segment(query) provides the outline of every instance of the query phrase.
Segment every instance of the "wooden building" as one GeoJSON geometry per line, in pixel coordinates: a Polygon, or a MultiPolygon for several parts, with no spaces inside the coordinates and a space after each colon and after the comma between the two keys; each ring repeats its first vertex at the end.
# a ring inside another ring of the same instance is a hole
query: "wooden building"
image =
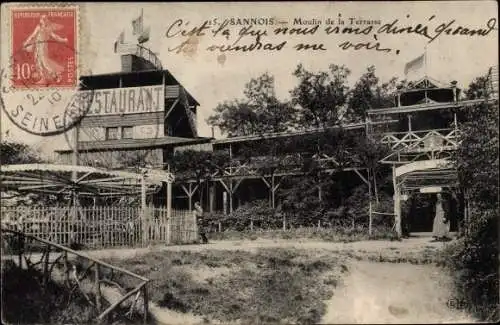
{"type": "Polygon", "coordinates": [[[59,162],[68,164],[75,163],[72,157],[76,148],[77,154],[76,164],[110,168],[121,168],[123,163],[140,167],[164,168],[167,158],[173,154],[175,146],[187,144],[203,144],[209,142],[210,138],[198,137],[196,121],[198,103],[193,97],[176,79],[169,71],[158,66],[159,60],[141,46],[136,46],[142,50],[121,56],[122,72],[81,77],[82,90],[93,90],[93,100],[85,116],[78,127],[74,129],[73,143],[69,149],[56,151],[59,155],[59,162]]]}
{"type": "MultiPolygon", "coordinates": [[[[246,161],[238,160],[238,148],[248,145],[258,149],[263,141],[302,137],[308,134],[321,134],[326,129],[278,133],[220,139],[198,137],[196,123],[197,108],[199,104],[193,97],[160,62],[154,54],[140,45],[134,45],[121,55],[122,72],[81,77],[82,90],[93,90],[94,95],[91,107],[75,131],[72,148],[58,151],[60,163],[86,165],[116,169],[132,166],[168,169],[168,159],[177,151],[188,150],[229,151],[231,161],[229,167],[217,171],[207,179],[200,179],[189,174],[177,175],[173,195],[173,207],[192,209],[195,201],[201,201],[205,210],[230,212],[246,201],[268,198],[272,207],[277,206],[275,194],[284,177],[304,177],[301,167],[306,159],[315,160],[324,171],[332,173],[347,173],[358,182],[366,184],[371,194],[373,186],[370,169],[353,156],[339,169],[337,158],[326,154],[314,155],[310,151],[297,148],[287,152],[281,152],[281,165],[270,173],[262,169],[258,161],[270,158],[258,153],[246,161]]],[[[394,211],[396,231],[401,234],[401,204],[412,192],[432,193],[459,186],[455,169],[450,162],[451,154],[459,145],[459,124],[467,108],[485,100],[462,100],[455,82],[445,85],[426,77],[397,92],[396,107],[369,110],[366,122],[342,126],[348,132],[359,132],[365,135],[378,135],[389,148],[391,153],[380,162],[392,168],[394,183],[394,211]]],[[[428,231],[428,221],[417,220],[411,228],[416,229],[424,224],[421,228],[428,231]]],[[[159,204],[164,203],[165,193],[158,193],[159,200],[159,204]]],[[[424,212],[426,219],[431,218],[431,210],[424,212]]],[[[317,195],[321,198],[321,187],[317,195]]]]}

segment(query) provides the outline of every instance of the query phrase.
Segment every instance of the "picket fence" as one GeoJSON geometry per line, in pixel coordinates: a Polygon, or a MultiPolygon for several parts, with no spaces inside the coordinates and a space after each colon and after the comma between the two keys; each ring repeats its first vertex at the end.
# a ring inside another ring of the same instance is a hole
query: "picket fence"
{"type": "Polygon", "coordinates": [[[149,207],[143,212],[140,207],[125,207],[98,206],[94,207],[82,207],[75,210],[67,207],[1,207],[1,213],[2,227],[8,229],[15,230],[63,245],[76,245],[83,248],[90,249],[118,247],[142,247],[154,244],[182,244],[195,242],[197,238],[195,218],[192,213],[186,210],[172,210],[169,218],[167,218],[167,209],[149,207]]]}

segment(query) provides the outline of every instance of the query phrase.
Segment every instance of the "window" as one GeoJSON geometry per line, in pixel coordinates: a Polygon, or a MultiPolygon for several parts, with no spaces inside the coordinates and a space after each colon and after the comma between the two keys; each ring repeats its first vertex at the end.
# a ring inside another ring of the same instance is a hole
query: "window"
{"type": "Polygon", "coordinates": [[[113,140],[118,139],[118,127],[110,127],[106,128],[106,140],[113,140]]]}
{"type": "Polygon", "coordinates": [[[122,138],[125,139],[132,139],[133,137],[133,127],[131,126],[126,126],[122,127],[122,138]]]}

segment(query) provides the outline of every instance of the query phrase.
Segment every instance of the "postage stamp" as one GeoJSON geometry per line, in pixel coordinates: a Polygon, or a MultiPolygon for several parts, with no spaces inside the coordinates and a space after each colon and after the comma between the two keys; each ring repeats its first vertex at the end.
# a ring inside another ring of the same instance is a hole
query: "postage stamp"
{"type": "Polygon", "coordinates": [[[13,57],[12,72],[12,83],[15,88],[38,87],[75,87],[77,83],[76,64],[76,52],[72,49],[76,49],[77,25],[77,11],[76,7],[63,8],[25,8],[12,10],[12,52],[20,52],[13,57]],[[61,47],[61,43],[67,45],[61,47]]]}
{"type": "Polygon", "coordinates": [[[15,237],[0,254],[14,264],[2,269],[2,323],[93,323],[105,321],[177,324],[224,323],[314,324],[401,323],[475,323],[498,319],[500,308],[498,254],[498,143],[499,137],[498,4],[492,1],[424,1],[334,1],[150,3],[128,2],[2,3],[0,13],[0,233],[3,240],[5,214],[15,237]],[[108,262],[85,258],[86,253],[108,262]],[[183,304],[167,304],[173,298],[183,304]]]}
{"type": "Polygon", "coordinates": [[[22,6],[12,5],[4,8],[8,10],[10,46],[8,54],[11,58],[8,66],[2,65],[0,101],[2,108],[11,122],[21,129],[34,135],[47,136],[63,133],[76,125],[85,114],[93,98],[92,91],[87,91],[80,81],[79,36],[79,7],[66,5],[44,5],[22,6]]]}

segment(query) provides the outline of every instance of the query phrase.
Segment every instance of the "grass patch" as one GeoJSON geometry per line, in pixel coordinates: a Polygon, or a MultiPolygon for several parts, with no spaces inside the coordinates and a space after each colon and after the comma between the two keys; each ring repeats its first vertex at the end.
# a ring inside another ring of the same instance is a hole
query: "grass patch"
{"type": "Polygon", "coordinates": [[[209,239],[214,240],[246,240],[267,239],[283,239],[287,240],[294,239],[314,239],[331,242],[353,242],[367,240],[397,240],[397,235],[390,230],[383,228],[374,228],[372,236],[369,237],[368,230],[362,227],[354,228],[307,228],[295,228],[284,230],[280,229],[264,230],[256,230],[252,231],[248,230],[238,231],[234,231],[230,230],[221,232],[214,232],[209,234],[209,239]]]}
{"type": "Polygon", "coordinates": [[[240,322],[245,324],[278,323],[276,322],[311,324],[319,322],[326,309],[323,301],[331,297],[333,291],[346,267],[340,258],[330,253],[324,255],[293,249],[262,249],[254,253],[242,251],[168,252],[153,252],[129,261],[112,260],[111,263],[126,267],[131,271],[144,275],[152,280],[151,290],[152,300],[162,306],[182,312],[188,312],[224,322],[240,322]],[[196,280],[191,274],[207,268],[230,270],[223,274],[210,277],[205,280],[196,280]]]}

